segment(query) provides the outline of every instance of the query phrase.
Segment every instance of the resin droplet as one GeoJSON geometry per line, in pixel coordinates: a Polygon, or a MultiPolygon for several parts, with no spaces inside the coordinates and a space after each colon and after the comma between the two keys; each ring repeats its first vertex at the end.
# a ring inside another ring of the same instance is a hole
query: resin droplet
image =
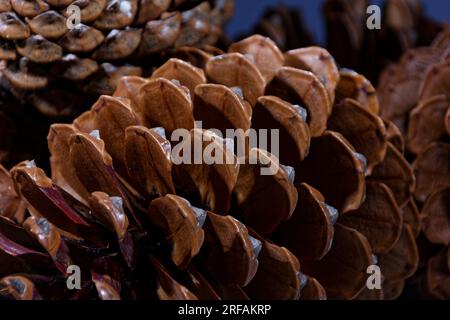
{"type": "Polygon", "coordinates": [[[260,252],[261,252],[262,248],[262,242],[257,239],[249,235],[249,238],[252,244],[253,249],[256,257],[258,257],[260,252]]]}
{"type": "Polygon", "coordinates": [[[367,161],[366,157],[362,154],[357,152],[354,152],[355,155],[362,164],[364,168],[364,172],[366,171],[367,167],[367,161]]]}
{"type": "Polygon", "coordinates": [[[153,131],[163,138],[166,139],[166,133],[164,128],[162,127],[156,127],[151,129],[153,131]]]}
{"type": "Polygon", "coordinates": [[[231,90],[242,99],[244,99],[244,95],[242,89],[240,87],[234,86],[236,87],[231,87],[231,90]]]}
{"type": "Polygon", "coordinates": [[[32,161],[28,161],[26,165],[27,168],[32,168],[36,167],[36,165],[35,160],[30,160],[32,161]]]}
{"type": "Polygon", "coordinates": [[[301,118],[302,120],[306,122],[308,115],[308,113],[306,109],[298,105],[293,105],[293,106],[301,118]]]}
{"type": "Polygon", "coordinates": [[[89,135],[93,137],[98,140],[100,140],[100,135],[99,130],[93,130],[89,135]]]}
{"type": "Polygon", "coordinates": [[[327,208],[328,213],[330,220],[333,225],[337,222],[339,215],[339,213],[337,209],[325,203],[324,203],[327,208]]]}
{"type": "Polygon", "coordinates": [[[123,199],[120,197],[110,197],[111,200],[114,206],[119,210],[123,210],[123,199]]]}
{"type": "Polygon", "coordinates": [[[207,215],[206,211],[200,208],[194,207],[192,207],[193,210],[196,215],[197,221],[197,223],[199,227],[203,227],[204,224],[206,219],[207,215]]]}
{"type": "Polygon", "coordinates": [[[289,182],[293,184],[295,179],[295,169],[293,167],[285,165],[281,165],[280,163],[280,166],[285,172],[288,178],[289,182]]]}
{"type": "Polygon", "coordinates": [[[303,273],[302,272],[298,272],[297,274],[298,278],[300,281],[300,286],[301,290],[305,288],[307,284],[308,280],[308,277],[303,273]]]}
{"type": "Polygon", "coordinates": [[[378,261],[379,263],[378,258],[376,255],[372,254],[372,264],[374,265],[378,265],[378,261]]]}

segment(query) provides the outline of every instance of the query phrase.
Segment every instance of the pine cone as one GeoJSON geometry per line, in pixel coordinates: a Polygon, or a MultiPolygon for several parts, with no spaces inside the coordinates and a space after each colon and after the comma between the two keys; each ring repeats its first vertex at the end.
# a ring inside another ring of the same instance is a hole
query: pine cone
{"type": "Polygon", "coordinates": [[[62,1],[48,0],[3,0],[0,9],[0,60],[7,60],[7,68],[2,71],[3,89],[13,93],[20,101],[33,103],[42,113],[51,116],[71,115],[91,98],[95,100],[102,94],[112,94],[119,78],[125,75],[141,75],[143,71],[141,67],[151,66],[154,55],[174,47],[214,44],[221,35],[222,24],[230,17],[233,9],[233,2],[229,0],[206,1],[166,0],[66,0],[62,1]],[[81,13],[81,24],[71,28],[73,8],[79,8],[81,13]]]}
{"type": "Polygon", "coordinates": [[[448,201],[450,181],[450,84],[448,80],[450,73],[450,29],[441,32],[431,46],[412,49],[406,52],[397,63],[390,66],[382,73],[379,91],[382,108],[380,113],[383,117],[396,123],[405,137],[407,150],[410,154],[417,180],[417,184],[414,195],[420,205],[423,222],[423,234],[422,241],[427,243],[421,252],[423,263],[428,265],[426,273],[423,277],[425,283],[423,287],[426,294],[438,298],[450,298],[448,283],[450,279],[450,269],[441,261],[445,260],[450,242],[450,208],[448,201]],[[440,250],[439,254],[430,259],[429,255],[433,255],[440,250]]]}
{"type": "Polygon", "coordinates": [[[280,49],[285,50],[293,49],[301,47],[310,46],[314,44],[313,38],[310,31],[305,25],[302,13],[299,9],[287,7],[281,4],[275,7],[267,9],[258,23],[253,29],[253,32],[270,38],[277,44],[280,49]]]}
{"type": "Polygon", "coordinates": [[[32,162],[25,162],[2,174],[2,186],[14,186],[19,196],[9,187],[9,196],[0,201],[9,218],[0,218],[0,253],[7,263],[0,264],[0,295],[17,299],[147,299],[314,299],[395,298],[401,293],[405,279],[414,274],[418,261],[415,237],[420,224],[412,197],[414,178],[412,170],[396,146],[401,137],[391,123],[389,131],[378,115],[378,100],[373,86],[362,76],[349,70],[339,71],[331,55],[323,48],[309,47],[282,53],[270,39],[256,35],[231,45],[228,53],[216,56],[197,49],[182,49],[176,55],[188,57],[192,64],[174,57],[156,70],[150,78],[122,77],[113,96],[101,96],[91,109],[69,124],[56,124],[51,127],[48,140],[51,157],[51,179],[32,162]],[[230,129],[245,131],[251,128],[280,132],[279,159],[269,152],[275,145],[251,145],[248,135],[238,136],[234,144],[219,136],[230,129]],[[366,286],[368,265],[380,265],[384,281],[382,290],[369,290],[366,286]],[[69,265],[78,265],[83,275],[81,289],[74,292],[65,288],[69,265]],[[195,147],[224,162],[177,162],[172,154],[192,159],[196,155],[185,151],[195,147]],[[27,203],[29,214],[24,222],[12,208],[21,202],[27,203]],[[175,138],[167,140],[178,129],[185,129],[188,135],[178,143],[175,138]],[[261,170],[270,168],[272,174],[264,175],[261,170]],[[241,140],[244,152],[237,152],[241,140]],[[194,121],[203,121],[200,129],[194,121]]]}
{"type": "Polygon", "coordinates": [[[396,61],[402,53],[411,48],[430,44],[437,34],[445,24],[436,22],[427,16],[424,12],[421,1],[417,0],[386,0],[383,7],[381,29],[369,30],[366,23],[368,17],[366,12],[369,4],[368,0],[327,0],[323,8],[327,26],[327,47],[341,65],[353,68],[364,74],[372,81],[378,81],[379,72],[390,62],[396,61]]]}

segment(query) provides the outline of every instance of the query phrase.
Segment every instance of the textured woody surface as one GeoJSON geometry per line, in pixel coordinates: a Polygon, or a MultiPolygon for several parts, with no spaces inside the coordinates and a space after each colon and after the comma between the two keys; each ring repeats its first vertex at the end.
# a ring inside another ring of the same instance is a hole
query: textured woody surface
{"type": "Polygon", "coordinates": [[[163,57],[177,48],[189,46],[206,47],[222,39],[223,24],[231,17],[234,7],[234,0],[90,0],[54,1],[34,0],[20,1],[2,0],[0,10],[0,130],[0,162],[10,168],[19,161],[34,157],[42,163],[48,159],[48,151],[44,141],[50,125],[55,122],[71,122],[74,118],[87,109],[103,94],[112,95],[120,78],[125,75],[148,75],[152,69],[165,61],[163,57]],[[76,26],[75,16],[77,7],[81,9],[81,22],[76,26]]]}
{"type": "Polygon", "coordinates": [[[367,18],[366,11],[370,1],[364,0],[347,1],[343,0],[327,0],[323,8],[327,27],[327,47],[340,64],[353,68],[364,74],[373,81],[378,81],[378,76],[380,72],[389,62],[396,61],[405,50],[430,44],[440,30],[444,29],[445,23],[432,20],[425,12],[426,1],[416,0],[385,0],[382,4],[382,28],[373,30],[366,27],[367,18]]]}
{"type": "MultiPolygon", "coordinates": [[[[399,61],[385,69],[381,76],[379,91],[381,114],[385,119],[396,124],[403,135],[404,144],[409,156],[416,180],[414,191],[414,199],[403,209],[404,219],[412,228],[413,234],[421,239],[419,254],[422,268],[415,282],[420,283],[419,290],[422,296],[443,299],[450,299],[449,291],[444,288],[450,277],[450,273],[444,257],[449,245],[449,235],[450,229],[449,220],[448,189],[450,185],[450,150],[448,126],[448,115],[450,111],[450,85],[448,81],[449,69],[448,53],[450,49],[450,33],[448,28],[440,33],[430,46],[411,49],[405,52],[399,61]],[[422,228],[418,227],[422,221],[422,228]]],[[[391,291],[392,296],[398,296],[400,283],[395,279],[396,292],[391,291]]]]}
{"type": "MultiPolygon", "coordinates": [[[[388,142],[388,131],[373,105],[379,105],[372,93],[363,90],[358,94],[341,89],[340,75],[351,73],[351,78],[371,86],[365,77],[346,70],[340,72],[326,49],[312,47],[283,54],[270,39],[255,35],[231,46],[230,52],[224,53],[211,47],[180,49],[177,56],[187,60],[171,58],[148,78],[122,77],[113,96],[101,96],[91,109],[80,116],[71,124],[54,124],[47,137],[51,156],[51,178],[29,160],[19,164],[10,171],[2,170],[0,186],[11,191],[0,199],[1,207],[7,214],[0,218],[0,257],[9,263],[0,265],[0,295],[15,299],[119,299],[326,299],[382,298],[384,292],[367,293],[367,266],[383,262],[389,272],[389,281],[403,283],[417,268],[417,248],[410,221],[419,229],[421,223],[411,218],[403,220],[400,216],[410,202],[414,185],[412,170],[400,152],[388,142]],[[235,139],[234,147],[217,133],[227,129],[249,129],[279,129],[282,148],[278,157],[270,153],[276,145],[254,147],[246,143],[250,136],[235,139]],[[65,289],[66,266],[77,263],[83,270],[83,289],[76,295],[65,289]],[[205,154],[223,163],[179,163],[171,155],[175,153],[193,161],[194,155],[185,150],[196,146],[205,154]],[[178,144],[169,137],[177,129],[184,129],[186,135],[178,144]],[[20,211],[14,209],[21,201],[27,205],[25,219],[18,219],[20,211]],[[42,283],[51,285],[47,277],[58,274],[48,290],[42,290],[42,283]],[[244,159],[237,159],[238,143],[242,142],[244,159]],[[360,133],[372,141],[370,145],[361,144],[360,133]],[[16,294],[19,281],[27,290],[22,294],[16,294]],[[262,57],[271,57],[271,63],[262,64],[262,57]],[[202,128],[197,127],[193,120],[202,121],[202,128]],[[262,169],[270,169],[272,174],[264,175],[262,169]],[[34,274],[43,276],[36,280],[34,274]]],[[[403,289],[387,285],[387,297],[403,289]]]]}
{"type": "Polygon", "coordinates": [[[29,1],[3,0],[0,9],[0,61],[5,59],[7,66],[2,72],[2,87],[23,102],[29,102],[34,105],[42,112],[50,116],[71,115],[84,102],[68,98],[80,95],[97,97],[101,94],[112,94],[119,78],[124,75],[141,75],[144,70],[140,67],[152,65],[149,59],[164,51],[183,46],[198,46],[216,43],[222,34],[222,25],[231,16],[233,9],[233,0],[201,1],[142,0],[125,0],[29,1]],[[74,8],[80,9],[80,24],[76,25],[74,8]]]}

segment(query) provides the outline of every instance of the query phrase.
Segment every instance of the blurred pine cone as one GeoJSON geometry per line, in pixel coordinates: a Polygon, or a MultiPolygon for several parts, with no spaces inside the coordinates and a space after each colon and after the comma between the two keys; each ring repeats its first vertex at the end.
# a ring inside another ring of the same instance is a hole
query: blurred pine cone
{"type": "Polygon", "coordinates": [[[391,299],[401,294],[405,279],[414,274],[418,263],[416,237],[420,224],[412,195],[415,182],[412,170],[402,155],[402,137],[391,122],[387,127],[378,115],[379,106],[375,90],[366,78],[350,70],[339,71],[331,55],[323,48],[309,47],[282,53],[270,39],[255,35],[232,45],[228,53],[215,56],[199,49],[184,49],[177,52],[188,61],[173,58],[156,70],[150,78],[122,77],[113,96],[101,96],[91,109],[70,124],[54,124],[47,139],[51,155],[51,179],[31,161],[20,163],[9,172],[1,170],[0,185],[6,192],[0,192],[0,208],[5,218],[0,218],[0,256],[6,263],[0,264],[0,296],[16,299],[147,299],[325,299],[391,299]],[[280,130],[279,159],[266,150],[245,144],[245,161],[238,161],[232,143],[219,137],[228,129],[280,130]],[[189,134],[180,146],[200,146],[200,150],[230,162],[209,164],[173,163],[171,155],[180,144],[166,140],[175,130],[185,128],[189,134]],[[369,290],[366,286],[368,265],[378,264],[383,274],[382,290],[369,290]],[[69,265],[78,265],[82,272],[82,289],[74,292],[65,288],[69,265]],[[262,175],[261,169],[274,168],[273,175],[262,175]],[[202,121],[202,129],[196,127],[195,121],[202,121]],[[24,202],[29,211],[24,215],[24,202]]]}
{"type": "Polygon", "coordinates": [[[379,72],[389,63],[397,60],[406,50],[419,46],[429,45],[445,24],[437,22],[426,16],[421,0],[384,0],[382,14],[381,29],[370,30],[366,24],[368,16],[366,12],[369,4],[369,0],[327,0],[323,8],[327,29],[327,47],[341,65],[357,70],[365,75],[372,81],[377,83],[379,72]]]}
{"type": "MultiPolygon", "coordinates": [[[[390,62],[396,61],[407,49],[430,44],[440,30],[444,27],[443,23],[437,22],[426,16],[420,0],[385,0],[383,3],[381,29],[369,30],[366,23],[368,16],[366,12],[370,2],[366,0],[326,0],[323,6],[323,13],[326,25],[326,47],[334,57],[340,66],[353,69],[363,74],[373,83],[377,84],[379,72],[390,62]]],[[[313,45],[315,41],[305,25],[299,10],[295,8],[289,8],[282,5],[269,9],[254,28],[254,31],[269,37],[276,42],[279,47],[286,50],[313,45]]]]}
{"type": "Polygon", "coordinates": [[[76,114],[87,101],[94,101],[102,94],[112,94],[119,78],[125,75],[141,75],[143,71],[141,67],[154,65],[154,56],[161,52],[175,47],[214,44],[222,34],[222,25],[230,17],[233,10],[233,0],[213,0],[209,1],[191,0],[67,0],[60,1],[51,0],[3,0],[0,6],[0,60],[7,60],[7,68],[0,73],[3,89],[11,93],[22,102],[34,105],[43,113],[49,116],[64,116],[76,114]],[[74,18],[74,8],[79,8],[81,23],[71,28],[71,24],[76,24],[74,18]]]}
{"type": "Polygon", "coordinates": [[[449,201],[450,179],[450,56],[450,29],[446,29],[440,33],[431,46],[408,50],[397,63],[391,65],[383,71],[380,80],[379,95],[381,103],[381,115],[397,124],[399,128],[405,137],[407,150],[417,178],[417,184],[414,195],[420,206],[423,221],[421,253],[422,265],[427,268],[423,275],[422,291],[430,297],[450,299],[449,283],[450,279],[450,267],[447,263],[450,240],[450,205],[449,201]]]}
{"type": "Polygon", "coordinates": [[[271,38],[278,46],[282,50],[287,50],[301,47],[310,46],[314,44],[313,38],[310,31],[303,22],[303,16],[300,9],[287,7],[283,5],[278,5],[280,6],[270,8],[266,10],[259,22],[253,29],[253,33],[259,34],[271,38]]]}

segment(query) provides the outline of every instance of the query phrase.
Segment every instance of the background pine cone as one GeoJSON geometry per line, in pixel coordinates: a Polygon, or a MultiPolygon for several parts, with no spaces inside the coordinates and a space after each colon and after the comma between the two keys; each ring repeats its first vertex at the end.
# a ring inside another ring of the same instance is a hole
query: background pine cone
{"type": "Polygon", "coordinates": [[[133,76],[122,78],[113,96],[101,96],[91,109],[69,124],[53,124],[47,140],[51,154],[51,179],[31,161],[21,163],[8,172],[2,169],[0,184],[8,196],[0,198],[0,207],[5,218],[0,218],[0,255],[7,263],[0,264],[0,296],[16,299],[63,298],[86,299],[143,299],[148,298],[171,299],[316,299],[395,298],[401,294],[405,280],[415,272],[418,262],[416,240],[420,224],[412,195],[415,180],[412,170],[402,155],[401,136],[393,123],[386,125],[378,115],[379,105],[374,88],[366,78],[350,70],[339,71],[331,55],[320,47],[308,47],[282,53],[270,39],[256,35],[233,44],[226,54],[214,55],[195,48],[178,50],[177,55],[188,60],[170,59],[147,79],[133,76]],[[232,144],[207,130],[250,129],[278,129],[280,134],[279,159],[266,150],[245,144],[245,162],[238,163],[232,144]],[[214,157],[230,160],[224,164],[174,163],[169,153],[180,145],[166,139],[179,128],[188,129],[189,135],[180,146],[200,145],[202,152],[214,150],[214,157]],[[367,267],[378,263],[384,275],[382,290],[367,290],[367,267]],[[83,276],[82,289],[75,292],[66,289],[67,266],[79,265],[83,276]],[[272,175],[262,175],[261,169],[273,168],[272,175]],[[202,120],[202,129],[196,127],[195,120],[202,120]],[[24,202],[29,210],[24,216],[24,202]]]}
{"type": "Polygon", "coordinates": [[[264,13],[260,21],[253,29],[253,33],[264,35],[272,39],[279,46],[281,50],[286,50],[313,45],[314,43],[313,37],[303,21],[303,14],[298,8],[290,8],[280,4],[279,6],[270,8],[264,13]]]}
{"type": "Polygon", "coordinates": [[[2,163],[8,167],[33,156],[45,167],[48,153],[44,140],[49,127],[53,122],[71,122],[73,118],[89,108],[101,94],[113,94],[119,78],[125,75],[141,75],[151,73],[151,68],[160,64],[162,54],[177,47],[215,44],[222,35],[222,25],[231,16],[233,9],[232,0],[80,0],[75,1],[3,0],[0,7],[0,109],[14,126],[14,134],[6,135],[0,146],[2,163]],[[81,24],[76,28],[69,29],[68,23],[73,23],[73,5],[81,9],[81,24]],[[5,144],[11,139],[9,149],[5,144]]]}
{"type": "Polygon", "coordinates": [[[380,82],[379,95],[382,107],[381,114],[384,118],[389,119],[396,123],[405,137],[405,144],[417,178],[417,184],[414,195],[419,204],[423,221],[421,240],[421,261],[422,271],[420,278],[421,292],[427,296],[446,299],[450,298],[449,286],[450,270],[446,260],[450,238],[450,207],[448,201],[450,182],[450,84],[448,80],[450,73],[450,30],[446,29],[440,33],[431,46],[408,50],[397,63],[391,65],[383,71],[380,82]]]}
{"type": "Polygon", "coordinates": [[[339,0],[327,0],[323,8],[327,26],[327,47],[330,51],[342,65],[354,68],[376,83],[381,70],[391,62],[396,61],[407,49],[430,44],[445,24],[435,21],[427,16],[420,0],[387,0],[383,2],[381,29],[369,30],[366,25],[367,17],[366,11],[370,1],[364,0],[345,1],[339,0]]]}
{"type": "MultiPolygon", "coordinates": [[[[345,67],[353,69],[365,75],[372,83],[377,84],[380,71],[389,63],[397,60],[406,50],[419,46],[429,45],[445,24],[435,21],[426,15],[420,0],[387,0],[383,1],[381,29],[369,30],[366,25],[368,15],[366,11],[370,2],[366,0],[325,0],[323,6],[323,14],[326,25],[326,47],[335,58],[339,65],[345,67]]],[[[312,45],[318,41],[313,37],[305,24],[301,14],[297,9],[280,6],[269,9],[253,29],[256,32],[269,37],[276,42],[279,47],[287,50],[312,45]]]]}
{"type": "Polygon", "coordinates": [[[0,60],[7,60],[7,67],[2,72],[2,81],[5,88],[21,101],[30,102],[46,115],[57,116],[73,114],[75,108],[79,108],[88,101],[89,96],[95,100],[101,94],[112,94],[118,79],[124,75],[141,75],[143,71],[140,67],[152,65],[151,56],[174,47],[215,44],[222,33],[221,26],[230,17],[233,9],[233,2],[228,0],[208,1],[175,1],[167,0],[161,1],[149,0],[41,1],[6,0],[2,2],[0,9],[0,60]],[[70,29],[74,5],[81,10],[81,24],[70,29]]]}

